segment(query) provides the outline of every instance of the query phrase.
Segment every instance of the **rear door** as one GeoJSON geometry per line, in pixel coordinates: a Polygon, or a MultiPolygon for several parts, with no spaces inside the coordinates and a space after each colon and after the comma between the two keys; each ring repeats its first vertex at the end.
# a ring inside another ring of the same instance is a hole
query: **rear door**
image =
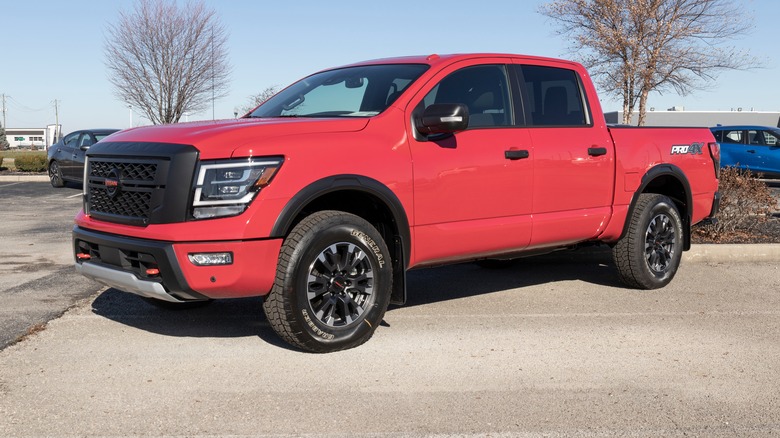
{"type": "Polygon", "coordinates": [[[605,126],[594,122],[582,81],[577,71],[539,60],[514,66],[522,92],[525,118],[533,145],[533,232],[530,247],[540,247],[580,241],[597,236],[604,228],[611,213],[614,183],[614,149],[612,140],[605,126]]]}

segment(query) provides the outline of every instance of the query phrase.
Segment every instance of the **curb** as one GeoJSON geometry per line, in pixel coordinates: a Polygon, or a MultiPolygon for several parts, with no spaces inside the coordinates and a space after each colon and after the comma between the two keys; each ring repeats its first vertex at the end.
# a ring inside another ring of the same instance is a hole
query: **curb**
{"type": "Polygon", "coordinates": [[[689,251],[683,253],[683,261],[687,263],[713,263],[736,262],[744,263],[749,262],[780,262],[780,244],[694,244],[689,251]]]}
{"type": "Polygon", "coordinates": [[[0,182],[49,182],[49,176],[44,174],[42,175],[0,175],[0,182]]]}

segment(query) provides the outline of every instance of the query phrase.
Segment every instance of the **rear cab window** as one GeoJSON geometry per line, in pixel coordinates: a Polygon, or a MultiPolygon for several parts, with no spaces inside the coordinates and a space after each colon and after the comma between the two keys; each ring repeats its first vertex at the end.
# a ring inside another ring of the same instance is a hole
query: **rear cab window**
{"type": "Polygon", "coordinates": [[[587,105],[587,101],[578,75],[575,71],[556,67],[529,65],[519,65],[516,69],[521,87],[525,117],[528,126],[588,126],[593,124],[587,105]]]}

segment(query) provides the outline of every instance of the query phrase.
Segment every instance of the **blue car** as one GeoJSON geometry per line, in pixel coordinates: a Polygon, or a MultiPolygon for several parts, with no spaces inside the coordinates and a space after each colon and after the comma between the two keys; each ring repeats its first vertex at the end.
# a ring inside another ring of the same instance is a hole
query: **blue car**
{"type": "Polygon", "coordinates": [[[721,167],[732,166],[758,174],[762,174],[767,178],[780,178],[780,128],[761,126],[718,126],[710,128],[716,140],[721,146],[721,167]]]}

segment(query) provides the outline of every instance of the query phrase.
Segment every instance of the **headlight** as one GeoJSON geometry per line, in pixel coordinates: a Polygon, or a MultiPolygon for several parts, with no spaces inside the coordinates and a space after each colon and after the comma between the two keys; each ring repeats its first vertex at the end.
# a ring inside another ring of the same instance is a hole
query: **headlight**
{"type": "Polygon", "coordinates": [[[242,213],[260,189],[268,185],[283,162],[282,158],[275,157],[225,161],[204,162],[200,164],[196,180],[193,204],[193,216],[197,219],[202,219],[235,215],[242,213]]]}

